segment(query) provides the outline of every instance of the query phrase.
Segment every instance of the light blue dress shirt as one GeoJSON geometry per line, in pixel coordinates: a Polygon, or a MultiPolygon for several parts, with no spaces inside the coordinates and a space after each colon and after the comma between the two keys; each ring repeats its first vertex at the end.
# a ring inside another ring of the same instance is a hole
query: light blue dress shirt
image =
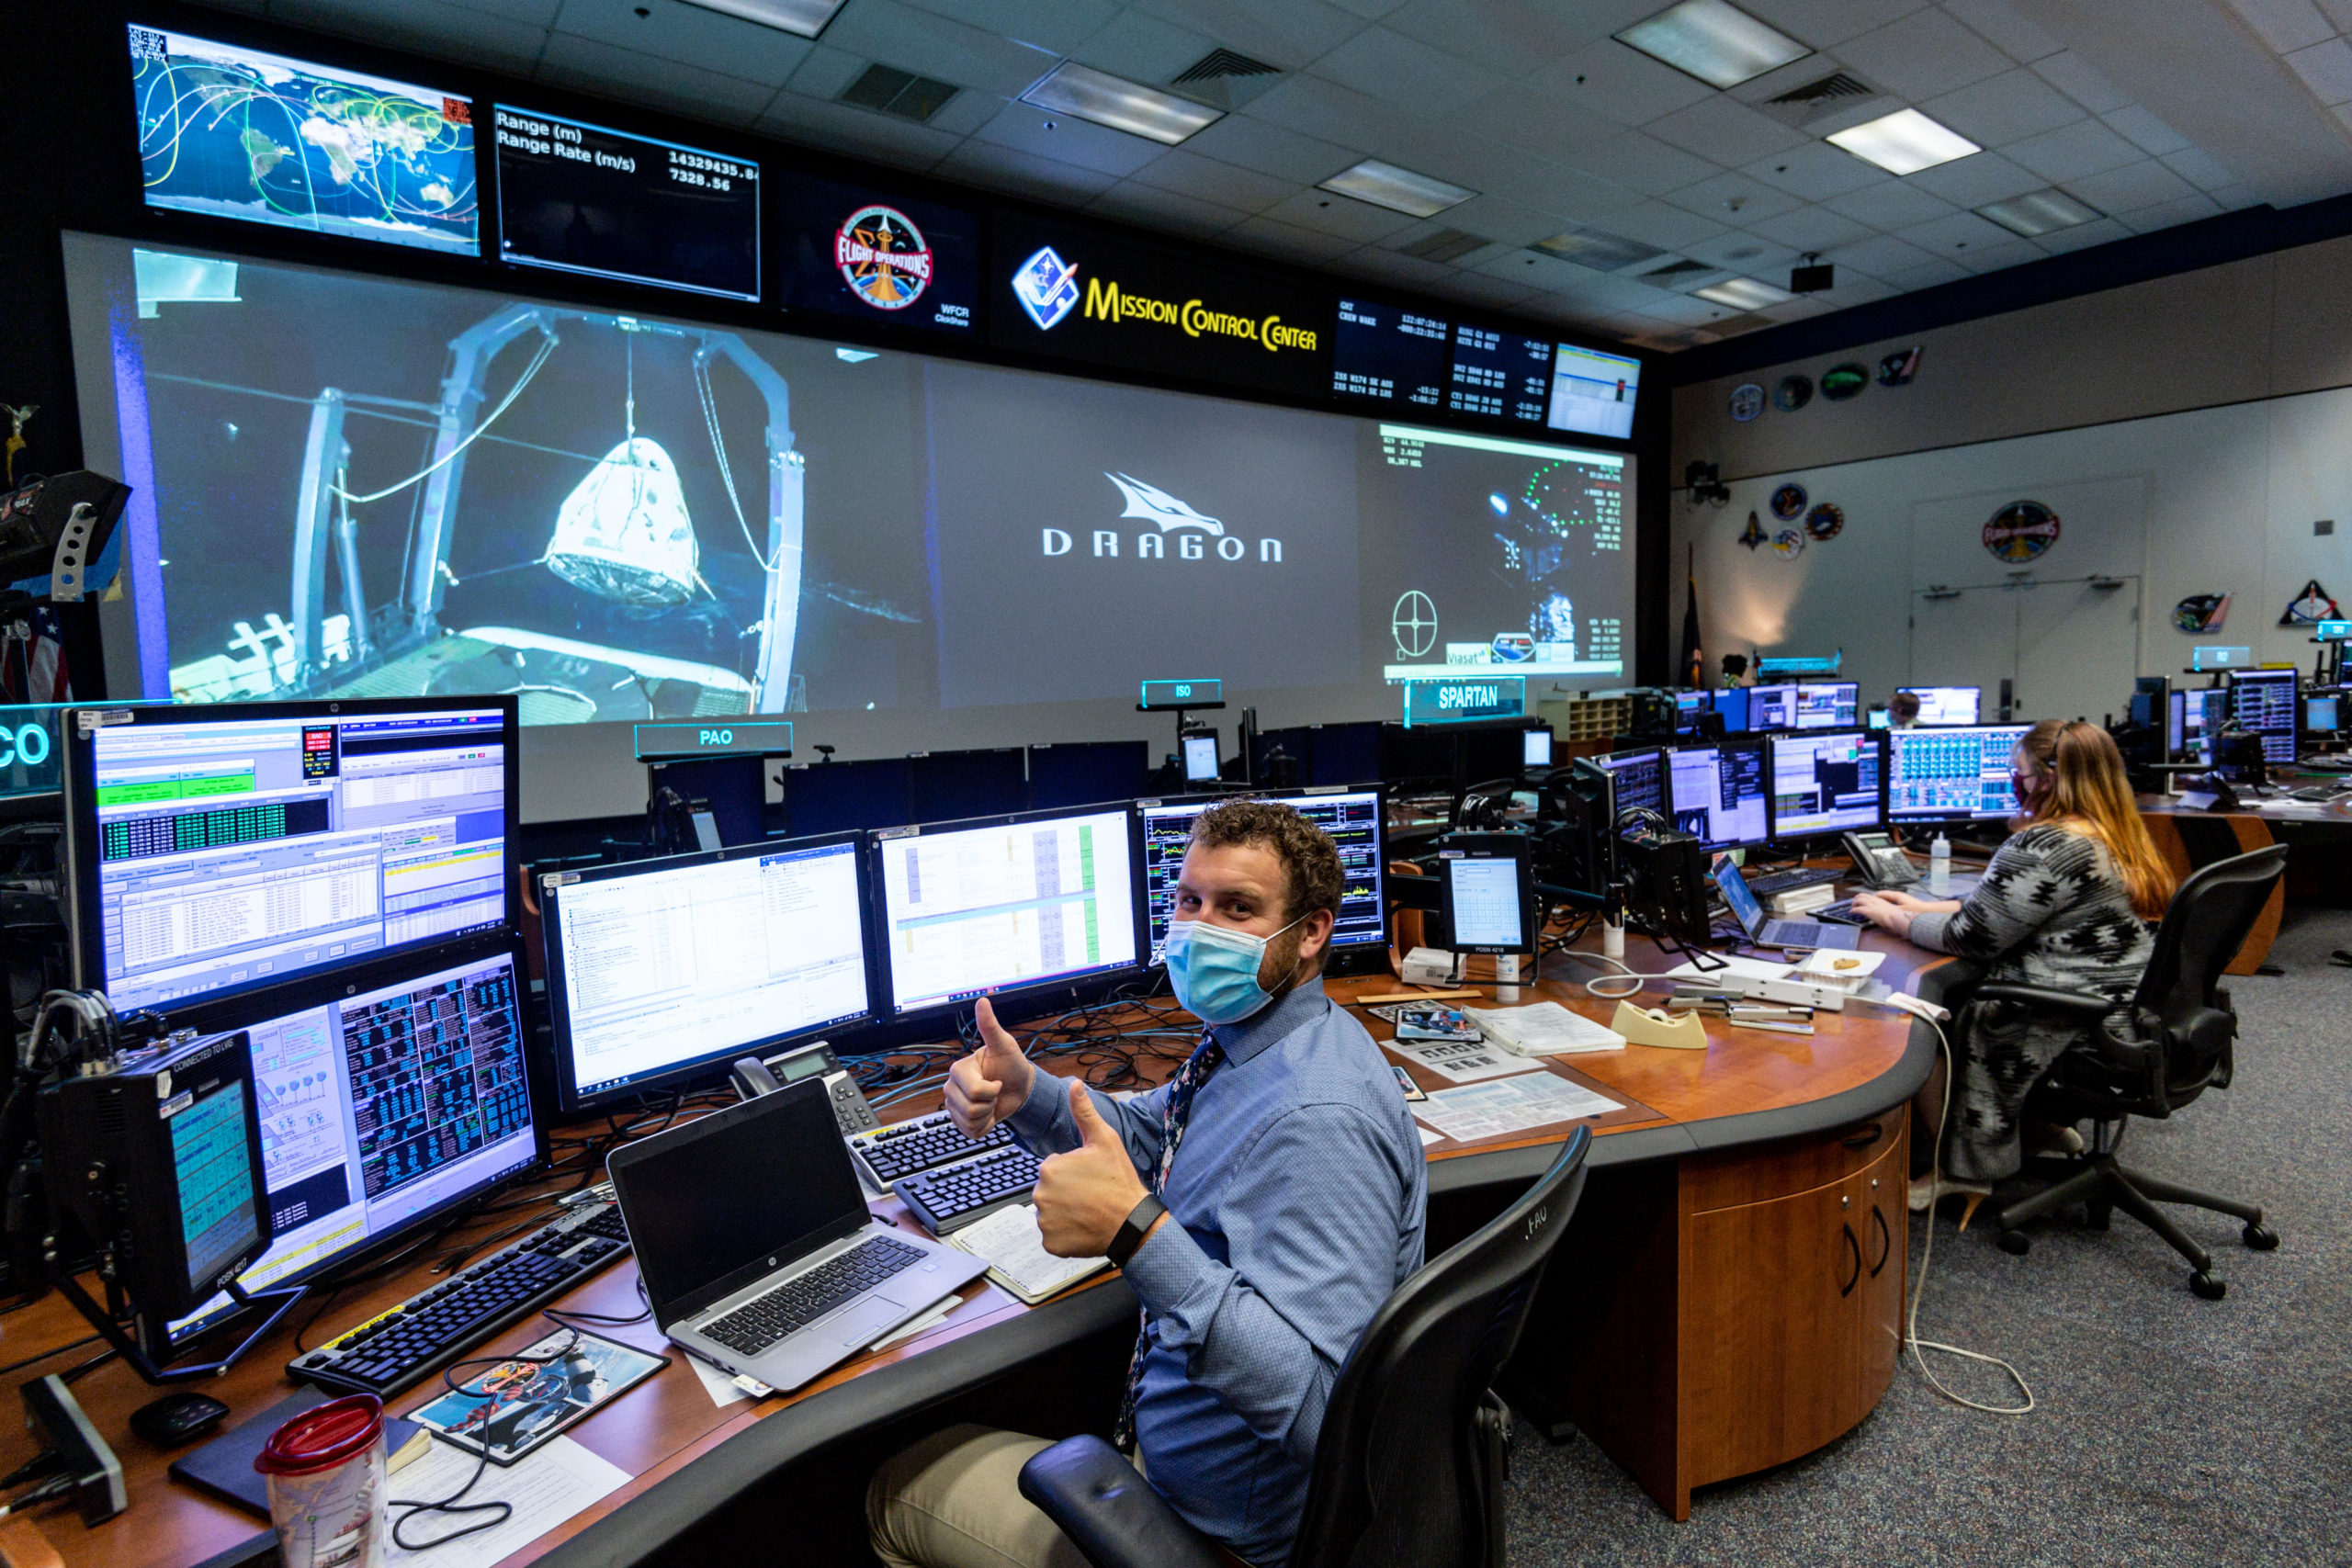
{"type": "MultiPolygon", "coordinates": [[[[1380,1305],[1422,1262],[1428,1173],[1421,1144],[1387,1060],[1360,1023],[1324,995],[1319,980],[1302,986],[1261,1014],[1214,1031],[1228,1057],[1199,1090],[1162,1197],[1172,1215],[1131,1258],[1124,1273],[1145,1305],[1151,1338],[1136,1407],[1137,1443],[1150,1482],[1187,1520],[1265,1568],[1286,1562],[1299,1521],[1324,1410],[1340,1367],[1380,1305]]],[[[1045,1074],[1009,1124],[1023,1143],[1040,1155],[1073,1149],[1080,1142],[1063,1081],[1045,1074]]],[[[1090,1091],[1147,1181],[1159,1150],[1164,1087],[1124,1102],[1090,1091]]]]}

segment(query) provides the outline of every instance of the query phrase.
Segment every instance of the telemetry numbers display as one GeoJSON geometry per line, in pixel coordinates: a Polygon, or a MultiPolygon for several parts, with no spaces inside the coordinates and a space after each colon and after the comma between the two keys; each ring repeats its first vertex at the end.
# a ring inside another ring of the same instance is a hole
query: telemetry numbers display
{"type": "Polygon", "coordinates": [[[1361,299],[1342,299],[1339,303],[1333,345],[1333,391],[1343,398],[1435,408],[1443,402],[1449,365],[1448,345],[1453,329],[1448,321],[1387,305],[1361,299]]]}
{"type": "MultiPolygon", "coordinates": [[[[1339,852],[1344,881],[1342,899],[1330,940],[1336,949],[1386,942],[1380,863],[1381,798],[1376,790],[1272,795],[1327,835],[1339,852]]],[[[1195,821],[1214,802],[1198,799],[1144,804],[1141,813],[1143,882],[1150,963],[1163,963],[1165,940],[1174,907],[1175,887],[1195,821]]]]}
{"type": "Polygon", "coordinates": [[[1996,818],[2010,815],[2017,807],[2011,774],[2012,754],[2027,726],[1926,728],[1891,731],[1889,735],[1888,809],[1890,818],[1996,818]]]}
{"type": "Polygon", "coordinates": [[[500,973],[446,981],[352,1008],[343,1017],[344,1049],[351,1089],[364,1192],[371,1200],[414,1181],[526,1125],[529,1111],[511,973],[500,973]]]}
{"type": "Polygon", "coordinates": [[[1447,407],[1453,411],[1531,424],[1544,424],[1549,405],[1553,343],[1463,323],[1456,326],[1447,407]]]}

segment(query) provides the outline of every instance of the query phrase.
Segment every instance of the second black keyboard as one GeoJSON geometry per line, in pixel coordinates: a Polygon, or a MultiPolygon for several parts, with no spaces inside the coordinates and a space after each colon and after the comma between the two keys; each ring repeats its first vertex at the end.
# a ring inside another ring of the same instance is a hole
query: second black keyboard
{"type": "Polygon", "coordinates": [[[857,1134],[848,1140],[852,1150],[880,1186],[887,1187],[904,1177],[988,1150],[1008,1146],[1012,1140],[1010,1128],[1000,1123],[980,1140],[970,1139],[955,1127],[948,1112],[943,1110],[857,1134]]]}
{"type": "Polygon", "coordinates": [[[943,1236],[997,1210],[1027,1198],[1037,1181],[1040,1162],[1024,1148],[1015,1144],[901,1179],[891,1185],[920,1223],[933,1235],[943,1236]]]}
{"type": "Polygon", "coordinates": [[[1849,872],[1828,868],[1798,867],[1748,879],[1748,887],[1760,898],[1803,887],[1834,883],[1849,872]]]}
{"type": "Polygon", "coordinates": [[[747,1356],[757,1354],[927,1256],[922,1248],[875,1235],[823,1264],[777,1286],[701,1328],[702,1334],[747,1356]]]}

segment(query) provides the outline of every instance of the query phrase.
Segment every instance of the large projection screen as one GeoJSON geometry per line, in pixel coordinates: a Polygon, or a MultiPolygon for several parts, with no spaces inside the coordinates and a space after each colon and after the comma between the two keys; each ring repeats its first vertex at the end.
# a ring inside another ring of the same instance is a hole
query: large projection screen
{"type": "Polygon", "coordinates": [[[1267,725],[1395,716],[1395,678],[1488,662],[1582,686],[1628,673],[1634,588],[1631,457],[995,367],[806,338],[69,232],[64,250],[87,462],[130,482],[124,600],[107,609],[107,677],[114,694],[191,700],[515,692],[526,721],[526,816],[593,816],[641,807],[644,783],[610,726],[645,719],[774,713],[850,757],[954,747],[1167,736],[1133,708],[1140,680],[1216,676],[1267,725]]]}

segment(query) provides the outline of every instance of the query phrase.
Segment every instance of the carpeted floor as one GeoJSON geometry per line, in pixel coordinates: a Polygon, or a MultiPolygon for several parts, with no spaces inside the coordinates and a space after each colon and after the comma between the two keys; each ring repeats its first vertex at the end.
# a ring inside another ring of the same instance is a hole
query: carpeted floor
{"type": "MultiPolygon", "coordinates": [[[[2234,1221],[2192,1210],[2172,1211],[2215,1256],[2228,1298],[2208,1303],[2187,1291],[2187,1267],[2153,1234],[2120,1213],[2104,1235],[2082,1229],[2080,1209],[2044,1221],[2026,1258],[1999,1252],[1989,1233],[1955,1233],[1956,1207],[1940,1219],[1919,1333],[2006,1357],[2031,1384],[2039,1408],[2018,1418],[1980,1414],[1940,1400],[1906,1359],[1881,1406],[1849,1436],[1795,1464],[1700,1492],[1688,1522],[1674,1524],[1613,1463],[1580,1437],[1556,1448],[1527,1433],[1515,1452],[1510,1544],[1515,1564],[2337,1564],[2352,1562],[2352,970],[2327,963],[2330,949],[2352,947],[2352,912],[2292,912],[2271,957],[2287,974],[2232,980],[2243,1026],[2235,1086],[2203,1097],[2172,1122],[2134,1125],[2125,1162],[2188,1185],[2262,1203],[2284,1244],[2271,1254],[2245,1249],[2234,1221]]],[[[2009,1403],[2016,1393],[1998,1371],[1938,1355],[1934,1369],[1948,1385],[1986,1404],[2009,1403]]],[[[1925,1231],[1914,1225],[1913,1269],[1925,1231]]]]}

